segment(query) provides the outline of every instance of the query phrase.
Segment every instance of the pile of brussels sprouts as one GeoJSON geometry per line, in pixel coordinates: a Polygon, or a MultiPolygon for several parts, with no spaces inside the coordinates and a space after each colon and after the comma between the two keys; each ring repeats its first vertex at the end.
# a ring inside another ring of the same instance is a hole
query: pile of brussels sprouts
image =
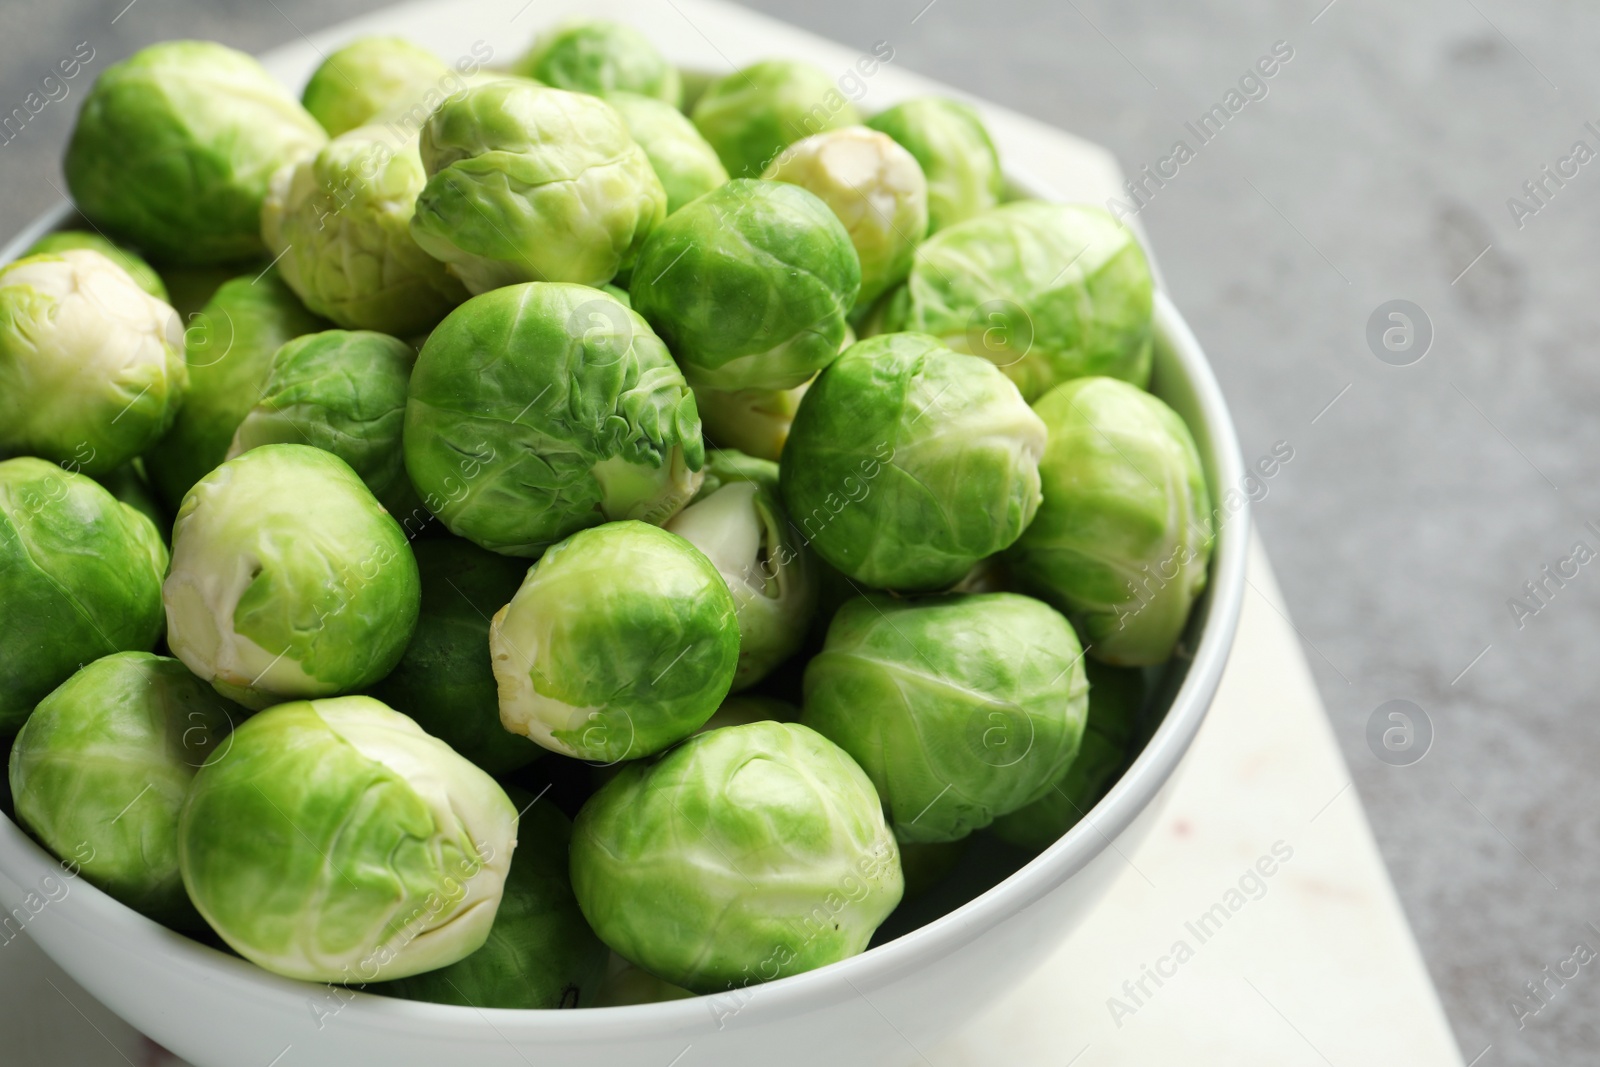
{"type": "Polygon", "coordinates": [[[1153,281],[1129,230],[1094,206],[1009,200],[993,145],[975,110],[947,99],[912,99],[864,120],[821,69],[780,59],[710,80],[683,76],[630,27],[584,20],[551,29],[508,71],[443,61],[398,38],[361,39],[328,57],[296,102],[251,58],[212,42],[160,43],[106,70],[84,100],[64,163],[82,229],[49,235],[0,273],[0,727],[16,819],[83,878],[140,912],[282,975],[433,1001],[524,1009],[624,1003],[740,988],[859,954],[904,897],[956,867],[975,833],[1039,851],[1079,820],[1137,748],[1147,678],[1174,654],[1207,575],[1214,517],[1190,430],[1150,393],[1153,281]]]}

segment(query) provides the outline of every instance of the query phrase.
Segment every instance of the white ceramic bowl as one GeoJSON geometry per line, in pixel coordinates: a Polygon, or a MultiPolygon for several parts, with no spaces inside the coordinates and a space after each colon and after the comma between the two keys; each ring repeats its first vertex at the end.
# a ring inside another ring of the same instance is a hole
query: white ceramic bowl
{"type": "MultiPolygon", "coordinates": [[[[79,879],[62,882],[60,865],[9,820],[0,816],[0,903],[14,911],[7,930],[21,926],[73,979],[134,1026],[199,1067],[340,1067],[370,1063],[398,1067],[468,1063],[485,1067],[585,1067],[618,1065],[704,1067],[878,1067],[927,1061],[924,1052],[1029,975],[1068,931],[1083,919],[1156,818],[1165,793],[1210,704],[1231,646],[1244,589],[1248,520],[1240,510],[1218,532],[1209,590],[1196,607],[1189,632],[1193,658],[1169,671],[1165,717],[1141,755],[1090,815],[1034,860],[982,894],[939,918],[850,960],[734,994],[633,1007],[540,1012],[464,1008],[402,1001],[291,981],[173,933],[131,911],[79,879]]],[[[1195,433],[1214,498],[1242,481],[1239,450],[1226,405],[1199,344],[1164,294],[1157,293],[1154,391],[1181,414],[1195,433]]],[[[427,42],[460,38],[489,7],[481,2],[413,5],[347,25],[268,59],[289,81],[342,39],[377,28],[427,42]]],[[[741,35],[773,25],[699,0],[679,0],[671,6],[710,44],[707,28],[722,35],[718,54],[785,54],[836,62],[840,51],[802,35],[741,45],[741,35]]],[[[587,6],[681,42],[641,0],[587,6]]],[[[2,263],[72,216],[64,204],[0,251],[2,263]]],[[[1013,168],[1012,181],[1030,195],[1061,198],[1062,189],[1013,168]]],[[[889,97],[928,90],[925,82],[897,75],[886,92],[889,97]]],[[[1043,159],[1039,145],[1008,144],[1001,136],[1002,156],[1043,159]]],[[[1077,145],[1066,136],[1033,130],[1032,138],[1058,138],[1057,149],[1077,145]]],[[[668,54],[690,66],[705,55],[684,56],[668,42],[668,54]]],[[[531,17],[516,30],[519,42],[533,31],[531,17]]]]}

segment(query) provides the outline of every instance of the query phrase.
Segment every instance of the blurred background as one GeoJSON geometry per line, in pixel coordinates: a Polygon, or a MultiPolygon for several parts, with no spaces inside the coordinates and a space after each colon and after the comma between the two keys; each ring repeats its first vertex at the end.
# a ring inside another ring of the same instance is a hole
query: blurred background
{"type": "MultiPolygon", "coordinates": [[[[1600,794],[1600,721],[1593,706],[1600,661],[1600,555],[1600,484],[1600,258],[1593,250],[1600,219],[1600,127],[1600,10],[1567,0],[1530,5],[1503,0],[1224,2],[1214,0],[819,0],[746,4],[853,47],[891,40],[896,63],[1109,146],[1130,174],[1160,165],[1180,138],[1196,151],[1162,184],[1146,182],[1138,212],[1173,297],[1208,350],[1236,416],[1247,463],[1285,442],[1293,454],[1254,511],[1358,790],[1466,1057],[1492,1044],[1484,1065],[1584,1063],[1600,1033],[1600,978],[1572,979],[1537,1016],[1519,1018],[1510,1001],[1581,944],[1600,945],[1600,794]],[[1427,758],[1400,768],[1377,759],[1366,738],[1376,708],[1398,698],[1422,708],[1434,736],[1427,758]],[[1273,77],[1248,84],[1243,106],[1204,144],[1189,130],[1267,54],[1283,61],[1273,77]],[[1411,346],[1398,354],[1378,343],[1394,300],[1410,301],[1411,346]]],[[[94,74],[146,44],[173,37],[206,37],[257,52],[383,5],[381,0],[7,0],[0,8],[0,114],[8,114],[82,41],[94,50],[84,75],[19,129],[0,132],[0,232],[8,235],[65,197],[58,163],[81,95],[94,74]]]]}

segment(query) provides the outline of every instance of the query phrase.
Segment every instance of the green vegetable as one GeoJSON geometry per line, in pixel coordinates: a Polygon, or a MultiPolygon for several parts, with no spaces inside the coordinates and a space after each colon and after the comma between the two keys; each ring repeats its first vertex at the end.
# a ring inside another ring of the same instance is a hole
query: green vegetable
{"type": "Polygon", "coordinates": [[[887,289],[904,281],[910,271],[913,253],[928,231],[928,185],[915,158],[888,136],[859,126],[820,133],[789,146],[766,170],[762,177],[799,185],[820,197],[844,224],[861,263],[861,287],[854,305],[858,309],[868,306],[887,289]]]}
{"type": "Polygon", "coordinates": [[[670,214],[702,195],[726,183],[730,178],[715,152],[687,117],[670,104],[657,99],[626,92],[608,92],[603,97],[622,117],[632,137],[644,151],[667,196],[666,212],[670,214]]]}
{"type": "Polygon", "coordinates": [[[18,729],[37,703],[86,663],[118,651],[149,651],[162,629],[161,580],[169,559],[156,528],[144,515],[121,503],[95,481],[36,458],[19,458],[0,462],[0,617],[12,622],[0,646],[0,737],[18,729]]]}
{"type": "Polygon", "coordinates": [[[408,719],[365,696],[283,703],[244,722],[198,772],[184,804],[179,827],[179,860],[184,884],[197,910],[230,947],[275,974],[310,981],[356,984],[405,977],[451,964],[477,951],[489,937],[516,839],[517,811],[494,780],[408,719]]]}
{"type": "Polygon", "coordinates": [[[152,45],[103,71],[83,103],[64,161],[65,176],[79,210],[99,228],[123,237],[159,259],[198,263],[229,262],[261,255],[259,217],[269,178],[279,167],[318,150],[327,138],[314,119],[250,56],[210,41],[175,41],[152,45]]]}
{"type": "Polygon", "coordinates": [[[142,453],[171,427],[190,381],[182,356],[182,331],[173,308],[145,292],[126,271],[100,252],[78,249],[31,256],[0,268],[0,450],[37,455],[92,475],[106,473],[142,453]]]}
{"type": "Polygon", "coordinates": [[[421,132],[420,153],[427,177],[409,226],[418,245],[448,266],[473,294],[524,281],[573,282],[599,286],[632,264],[647,236],[666,214],[666,194],[643,149],[634,142],[618,112],[594,96],[497,79],[448,97],[435,111],[421,132]]]}
{"type": "Polygon", "coordinates": [[[879,589],[932,590],[951,587],[980,559],[1008,547],[1031,522],[1040,497],[1038,463],[1045,448],[1045,427],[1002,374],[985,361],[948,350],[933,336],[889,333],[857,343],[820,376],[805,395],[782,458],[782,491],[790,517],[818,554],[853,580],[879,589]]]}
{"type": "Polygon", "coordinates": [[[119,652],[88,664],[42,700],[17,737],[9,758],[11,792],[20,822],[62,860],[80,866],[85,879],[134,909],[169,925],[197,929],[201,923],[184,891],[179,871],[177,834],[180,808],[195,772],[247,713],[221,699],[175,660],[140,652],[119,652]]]}
{"type": "Polygon", "coordinates": [[[948,597],[916,602],[879,597],[859,598],[841,608],[829,628],[825,647],[806,667],[803,722],[834,741],[860,763],[877,788],[898,837],[909,842],[955,841],[1042,797],[1076,757],[1085,721],[1088,689],[1081,646],[1067,621],[1045,604],[1022,595],[999,593],[948,597]]]}
{"type": "Polygon", "coordinates": [[[1132,232],[1098,206],[1023,201],[1006,205],[938,232],[918,248],[906,287],[895,294],[885,313],[885,329],[929,332],[957,351],[984,356],[1002,368],[1030,402],[1065,380],[1092,375],[1110,375],[1144,387],[1151,369],[1153,285],[1148,262],[1132,232]]]}
{"type": "Polygon", "coordinates": [[[417,353],[406,343],[382,333],[333,330],[299,337],[283,345],[274,356],[258,401],[238,426],[226,457],[230,459],[261,445],[275,443],[308,444],[332,453],[349,464],[388,512],[410,529],[426,520],[420,502],[405,473],[401,440],[409,378],[417,353]]]}
{"type": "Polygon", "coordinates": [[[622,91],[655,98],[676,109],[682,98],[680,75],[642,33],[627,25],[605,20],[575,18],[564,21],[538,38],[529,52],[514,65],[514,72],[534,78],[555,88],[599,95],[622,91]]]}
{"type": "Polygon", "coordinates": [[[1090,659],[1086,665],[1090,686],[1086,726],[1078,755],[1050,791],[1034,803],[995,820],[990,829],[996,837],[1020,847],[1041,852],[1083,818],[1112,785],[1130,757],[1138,729],[1138,719],[1145,689],[1140,671],[1111,667],[1090,659]]]}
{"type": "Polygon", "coordinates": [[[692,385],[721,390],[794,388],[837,357],[846,329],[846,318],[860,285],[860,264],[845,228],[821,200],[799,187],[779,182],[736,180],[723,185],[671,215],[647,240],[629,286],[635,307],[661,335],[677,357],[692,385]]]}
{"type": "Polygon", "coordinates": [[[427,339],[412,374],[404,435],[406,467],[426,506],[454,532],[496,552],[531,557],[575,531],[615,518],[666,522],[698,489],[704,454],[693,398],[669,352],[643,319],[607,294],[583,286],[533,283],[503,288],[472,299],[450,314],[427,339]]]}
{"type": "Polygon", "coordinates": [[[186,323],[184,338],[190,385],[171,430],[146,453],[146,468],[151,481],[169,507],[176,509],[190,488],[225,459],[236,429],[262,395],[274,355],[282,345],[295,337],[325,329],[327,324],[309,313],[273,270],[262,274],[238,277],[221,284],[203,308],[186,323]]]}
{"type": "Polygon", "coordinates": [[[452,77],[452,70],[431,52],[399,37],[363,37],[330,54],[313,74],[303,90],[302,102],[307,110],[333,138],[397,111],[407,110],[421,102],[429,90],[439,91],[452,77]]]}
{"type": "Polygon", "coordinates": [[[56,253],[70,249],[81,249],[99,252],[127,272],[139,287],[156,299],[171,304],[166,285],[154,269],[140,256],[97,233],[85,231],[69,230],[55,232],[45,235],[24,251],[21,258],[47,253],[56,253]]]}
{"type": "Polygon", "coordinates": [[[658,752],[693,733],[712,715],[732,684],[739,655],[740,626],[733,597],[714,564],[684,539],[643,522],[618,522],[579,532],[551,549],[536,563],[511,601],[495,615],[489,637],[504,727],[553,751],[600,763],[636,759],[658,752]]]}
{"type": "Polygon", "coordinates": [[[714,451],[708,456],[706,480],[694,501],[664,526],[703,552],[724,579],[733,597],[739,629],[739,658],[732,689],[737,692],[756,683],[800,649],[815,608],[816,582],[805,548],[778,499],[778,464],[729,451],[714,451]]]}
{"type": "Polygon", "coordinates": [[[761,722],[699,734],[655,761],[631,764],[586,803],[575,823],[570,870],[577,899],[592,927],[612,949],[666,981],[703,994],[800,973],[857,954],[902,897],[903,884],[896,842],[885,823],[871,782],[843,751],[811,730],[796,724],[761,722]]]}
{"type": "Polygon", "coordinates": [[[1171,657],[1194,602],[1205,588],[1213,540],[1210,497],[1194,440],[1180,417],[1158,398],[1112,378],[1086,378],[1057,387],[1035,406],[1049,429],[1049,444],[1040,466],[1044,497],[1035,520],[1008,554],[1009,566],[1021,584],[1071,616],[1095,658],[1120,666],[1156,665],[1171,657]]]}
{"type": "Polygon", "coordinates": [[[526,561],[501,556],[456,538],[438,538],[413,542],[421,583],[421,607],[416,632],[395,670],[370,690],[371,695],[417,721],[421,727],[491,774],[502,775],[532,762],[545,750],[507,730],[501,725],[497,689],[489,646],[490,619],[515,596],[527,569],[526,561]]]}
{"type": "Polygon", "coordinates": [[[409,999],[482,1008],[546,1009],[588,1007],[597,1000],[611,954],[588,927],[576,903],[567,871],[571,822],[548,802],[541,803],[521,790],[507,789],[508,798],[521,810],[515,847],[499,907],[485,945],[463,959],[440,969],[417,974],[377,990],[409,999]]]}
{"type": "Polygon", "coordinates": [[[410,227],[414,206],[427,181],[414,139],[397,142],[389,129],[369,125],[339,135],[317,153],[275,173],[262,209],[261,233],[285,280],[310,310],[341,326],[405,335],[430,329],[468,295],[462,284],[414,241],[410,227]]]}
{"type": "Polygon", "coordinates": [[[228,698],[257,710],[286,699],[334,695],[361,689],[383,678],[399,661],[416,625],[420,592],[417,566],[400,526],[386,514],[349,466],[329,452],[299,444],[268,444],[226,462],[190,489],[179,511],[172,534],[172,563],[163,587],[170,647],[179,659],[228,698]]]}
{"type": "Polygon", "coordinates": [[[714,147],[728,172],[735,178],[758,178],[786,147],[807,136],[860,123],[860,116],[854,105],[841,94],[830,74],[811,64],[786,60],[765,60],[733,72],[708,87],[695,104],[691,116],[704,137],[714,147]]]}
{"type": "Polygon", "coordinates": [[[871,118],[866,125],[893,138],[914,156],[927,180],[930,234],[982,214],[998,204],[1003,191],[1003,177],[997,153],[990,136],[975,108],[954,100],[930,97],[915,99],[899,104],[871,118]]]}
{"type": "Polygon", "coordinates": [[[794,416],[809,385],[809,380],[789,390],[744,390],[728,391],[700,388],[694,390],[697,407],[703,422],[707,439],[720,448],[736,449],[757,458],[777,461],[788,438],[794,416]]]}

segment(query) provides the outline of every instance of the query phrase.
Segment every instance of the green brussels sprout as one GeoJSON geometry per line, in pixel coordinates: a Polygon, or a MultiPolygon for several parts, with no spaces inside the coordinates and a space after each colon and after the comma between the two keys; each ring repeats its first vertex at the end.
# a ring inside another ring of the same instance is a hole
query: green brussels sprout
{"type": "Polygon", "coordinates": [[[739,654],[740,627],[732,594],[711,561],[682,538],[645,523],[625,521],[581,531],[550,549],[531,569],[515,596],[494,615],[489,638],[503,727],[563,755],[607,763],[651,755],[694,733],[714,713],[733,681],[739,654]]]}
{"type": "Polygon", "coordinates": [[[104,475],[95,476],[95,480],[108,490],[116,499],[148,518],[156,528],[164,543],[168,540],[172,523],[172,516],[163,505],[150,485],[141,459],[136,458],[104,475]]]}
{"type": "Polygon", "coordinates": [[[99,252],[127,272],[137,285],[151,296],[165,303],[171,303],[168,291],[159,274],[141,257],[97,233],[85,231],[69,230],[50,233],[41,238],[24,251],[22,258],[45,253],[56,253],[71,249],[81,249],[99,252]]]}
{"type": "Polygon", "coordinates": [[[418,245],[446,264],[474,294],[519,282],[544,281],[600,285],[632,263],[645,239],[666,214],[666,194],[643,149],[634,142],[618,112],[594,96],[497,79],[453,95],[437,108],[421,132],[420,153],[427,177],[409,226],[418,245]]]}
{"type": "Polygon", "coordinates": [[[847,232],[832,211],[812,193],[788,183],[734,179],[668,217],[644,245],[629,288],[635,307],[668,342],[692,384],[720,390],[789,389],[798,386],[838,356],[848,314],[860,285],[860,264],[847,232]]]}
{"type": "Polygon", "coordinates": [[[1149,666],[1167,661],[1183,631],[1193,603],[1206,586],[1213,539],[1211,500],[1195,442],[1180,416],[1158,398],[1112,378],[1082,378],[1055,388],[1034,407],[1049,428],[1049,443],[1040,465],[1044,499],[1033,522],[1008,553],[1009,567],[1022,586],[1054,604],[1072,618],[1095,658],[1118,666],[1149,666]]]}
{"type": "Polygon", "coordinates": [[[780,722],[798,722],[801,714],[800,709],[785,701],[765,696],[749,695],[729,696],[698,732],[767,721],[780,722]]]}
{"type": "Polygon", "coordinates": [[[928,185],[914,156],[885,134],[858,126],[820,133],[789,146],[769,166],[762,177],[802,186],[820,197],[843,223],[861,262],[861,286],[854,305],[858,309],[871,305],[883,292],[905,280],[910,271],[913,253],[928,231],[928,185]]]}
{"type": "Polygon", "coordinates": [[[161,437],[173,423],[190,381],[183,357],[183,332],[173,308],[142,290],[128,273],[97,251],[72,249],[29,257],[0,268],[0,450],[36,455],[93,475],[108,472],[139,454],[161,437]]]}
{"type": "Polygon", "coordinates": [[[1042,797],[1076,757],[1084,725],[1088,690],[1081,646],[1068,621],[1044,603],[1015,593],[950,596],[918,603],[881,597],[857,598],[841,608],[830,627],[824,648],[806,668],[803,723],[831,739],[858,761],[876,786],[899,839],[911,842],[955,841],[1042,797]]]}
{"type": "Polygon", "coordinates": [[[730,177],[715,152],[687,117],[671,105],[660,100],[627,92],[606,93],[604,98],[622,117],[632,137],[644,151],[666,194],[669,215],[696,198],[726,183],[730,177]]]}
{"type": "Polygon", "coordinates": [[[262,238],[276,257],[283,278],[310,310],[341,326],[403,335],[426,331],[467,297],[466,291],[441,263],[420,248],[409,230],[414,205],[427,180],[414,139],[396,143],[387,130],[369,125],[339,135],[315,155],[286,166],[274,175],[262,208],[262,238]]]}
{"type": "Polygon", "coordinates": [[[406,475],[401,441],[409,378],[417,354],[411,346],[391,336],[377,332],[331,330],[302,336],[284,344],[274,356],[259,400],[239,424],[225,458],[232,459],[260,445],[276,443],[309,444],[344,459],[389,513],[404,521],[422,506],[406,475]]]}
{"type": "Polygon", "coordinates": [[[499,776],[529,764],[545,750],[502,727],[489,643],[490,617],[513,599],[527,570],[526,562],[491,553],[459,538],[440,538],[412,542],[421,579],[420,613],[415,634],[396,668],[368,692],[373,696],[417,721],[424,729],[491,774],[499,776]]]}
{"type": "Polygon", "coordinates": [[[1104,210],[1090,205],[1022,201],[1004,206],[935,234],[918,248],[906,287],[897,292],[883,316],[886,330],[932,333],[954,350],[985,357],[1002,368],[1030,403],[1066,379],[1106,374],[1144,387],[1150,378],[1153,341],[1153,284],[1148,262],[1133,233],[1104,210]]]}
{"type": "Polygon", "coordinates": [[[431,52],[399,37],[374,36],[361,38],[327,56],[308,81],[301,95],[304,107],[333,138],[399,109],[406,109],[419,102],[430,89],[438,91],[454,72],[431,52]]]}
{"type": "Polygon", "coordinates": [[[92,479],[34,457],[0,461],[0,616],[10,624],[0,643],[0,737],[14,733],[37,703],[85,663],[118,651],[149,651],[160,637],[162,625],[160,586],[169,557],[155,526],[143,515],[121,503],[92,479]]]}
{"type": "Polygon", "coordinates": [[[865,125],[890,136],[914,156],[927,179],[930,234],[983,213],[998,205],[1003,191],[1003,177],[996,149],[988,132],[976,110],[963,102],[930,97],[908,100],[869,119],[865,125]]]}
{"type": "Polygon", "coordinates": [[[122,236],[159,259],[218,264],[262,254],[258,217],[269,178],[280,166],[317,150],[327,139],[321,127],[252,57],[211,41],[172,41],[150,46],[102,72],[84,101],[66,153],[64,170],[75,203],[97,227],[122,236]]]}
{"type": "Polygon", "coordinates": [[[192,777],[245,712],[226,703],[175,659],[129,650],[90,662],[40,702],[18,735],[9,758],[11,792],[20,822],[60,859],[78,864],[87,880],[130,907],[168,925],[197,930],[202,925],[187,897],[179,873],[177,836],[180,810],[192,777]]]}
{"type": "Polygon", "coordinates": [[[243,722],[201,768],[191,785],[179,822],[179,860],[184,886],[200,914],[231,948],[270,972],[307,981],[358,983],[400,978],[454,963],[481,948],[490,934],[515,843],[518,812],[493,779],[405,717],[366,696],[283,703],[243,722]]]}
{"type": "Polygon", "coordinates": [[[611,954],[590,929],[575,901],[567,869],[572,823],[548,801],[541,805],[521,790],[507,789],[508,798],[521,810],[513,854],[499,906],[485,944],[471,955],[440,969],[418,974],[373,990],[408,999],[483,1008],[546,1009],[586,1007],[597,1001],[611,954]]]}
{"type": "Polygon", "coordinates": [[[860,124],[860,114],[825,70],[807,63],[782,59],[761,61],[727,75],[707,88],[697,101],[692,112],[693,122],[718,154],[732,178],[758,178],[783,149],[801,138],[828,130],[860,124]]]}
{"type": "Polygon", "coordinates": [[[610,969],[603,982],[595,1007],[615,1007],[654,1003],[690,998],[696,995],[690,991],[664,981],[613,952],[610,956],[610,969]]]}
{"type": "Polygon", "coordinates": [[[816,603],[816,581],[805,549],[778,500],[778,464],[723,450],[708,454],[706,479],[694,501],[665,524],[665,529],[680,536],[704,553],[726,582],[733,597],[739,630],[738,666],[731,686],[734,693],[754,685],[797,651],[804,641],[816,603]]]}
{"type": "Polygon", "coordinates": [[[1107,666],[1091,659],[1086,663],[1089,685],[1089,700],[1086,724],[1079,752],[1066,771],[1038,801],[996,819],[989,829],[999,839],[1034,852],[1042,851],[1083,818],[1109,789],[1128,761],[1137,734],[1139,713],[1145,691],[1140,671],[1107,666]]]}
{"type": "Polygon", "coordinates": [[[1030,523],[1040,500],[1038,462],[1046,447],[1045,424],[1023,402],[1015,387],[987,361],[949,351],[935,337],[888,333],[857,343],[816,380],[799,409],[782,461],[782,493],[790,515],[818,554],[852,579],[880,589],[927,590],[946,588],[961,579],[977,561],[1009,546],[1030,523]]]}
{"type": "Polygon", "coordinates": [[[903,888],[898,850],[870,781],[843,750],[798,723],[758,722],[699,734],[654,761],[631,764],[587,802],[576,819],[571,855],[572,882],[580,906],[595,931],[612,949],[668,982],[701,993],[712,993],[806,971],[856,955],[900,900],[903,888]]]}
{"type": "Polygon", "coordinates": [[[697,407],[703,422],[706,438],[720,447],[739,450],[755,458],[777,461],[788,438],[794,416],[810,384],[809,380],[791,389],[779,390],[752,389],[728,391],[700,388],[694,389],[697,407]]]}
{"type": "Polygon", "coordinates": [[[576,284],[532,283],[499,289],[467,301],[433,331],[419,356],[411,379],[404,434],[405,465],[426,506],[454,533],[503,554],[532,557],[577,530],[616,518],[664,522],[690,499],[700,484],[704,450],[693,398],[669,352],[642,318],[605,293],[576,284]]]}
{"type": "Polygon", "coordinates": [[[401,657],[417,622],[420,592],[417,566],[404,534],[345,462],[328,452],[300,444],[268,444],[227,461],[196,484],[183,501],[172,531],[172,563],[161,592],[167,610],[168,642],[174,654],[223,695],[254,710],[294,698],[326,696],[361,689],[386,676],[401,657]]]}
{"type": "Polygon", "coordinates": [[[515,73],[534,78],[554,88],[599,95],[620,91],[656,98],[676,110],[681,101],[682,91],[679,73],[645,36],[631,26],[606,20],[577,18],[566,20],[537,38],[530,51],[512,66],[515,73]]]}
{"type": "Polygon", "coordinates": [[[171,430],[146,453],[146,469],[151,481],[169,507],[176,509],[192,485],[224,460],[238,426],[262,394],[274,354],[285,343],[297,336],[325,329],[328,324],[307,312],[274,270],[259,276],[244,276],[224,282],[199,312],[190,318],[184,337],[190,385],[171,430]]]}

